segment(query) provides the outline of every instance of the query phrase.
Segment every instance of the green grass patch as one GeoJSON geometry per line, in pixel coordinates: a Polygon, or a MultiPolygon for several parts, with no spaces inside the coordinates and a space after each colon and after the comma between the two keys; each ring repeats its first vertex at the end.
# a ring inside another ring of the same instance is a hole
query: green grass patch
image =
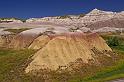
{"type": "Polygon", "coordinates": [[[24,69],[27,62],[28,64],[27,59],[32,56],[32,53],[33,55],[35,51],[33,50],[16,50],[4,49],[0,49],[0,82],[22,82],[26,81],[25,82],[29,81],[30,82],[29,80],[25,80],[29,78],[27,77],[22,73],[24,73],[24,69]]]}
{"type": "Polygon", "coordinates": [[[91,76],[82,80],[82,81],[87,82],[102,82],[100,81],[106,82],[106,81],[115,79],[124,77],[124,60],[120,60],[122,61],[117,62],[115,66],[107,67],[103,69],[99,72],[95,72],[97,73],[93,76],[91,76]]]}
{"type": "Polygon", "coordinates": [[[23,31],[31,29],[32,28],[22,28],[18,29],[5,29],[4,31],[12,32],[13,33],[17,34],[23,32],[23,31]]]}

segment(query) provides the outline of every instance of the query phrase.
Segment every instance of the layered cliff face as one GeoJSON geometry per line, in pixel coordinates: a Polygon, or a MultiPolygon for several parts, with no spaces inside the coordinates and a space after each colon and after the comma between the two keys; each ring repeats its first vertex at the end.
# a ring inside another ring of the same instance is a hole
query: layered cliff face
{"type": "MultiPolygon", "coordinates": [[[[69,32],[67,29],[60,27],[56,27],[54,28],[50,27],[47,27],[43,28],[36,28],[24,31],[16,35],[10,43],[9,45],[9,49],[10,48],[20,49],[29,48],[27,47],[35,49],[39,49],[41,44],[39,46],[39,43],[43,42],[43,45],[44,44],[45,44],[44,40],[40,38],[40,36],[37,40],[36,38],[40,35],[42,35],[47,34],[45,35],[50,34],[50,35],[53,34],[58,34],[62,33],[69,32]],[[37,41],[33,43],[35,44],[30,45],[34,40],[37,41]],[[39,39],[44,41],[40,41],[42,42],[40,42],[39,39]]],[[[48,40],[50,38],[45,37],[43,36],[42,38],[44,37],[44,39],[48,40]]]]}
{"type": "Polygon", "coordinates": [[[24,31],[16,35],[13,39],[9,45],[10,48],[21,49],[28,48],[33,41],[33,40],[37,38],[41,32],[44,32],[44,29],[42,28],[34,28],[36,29],[32,29],[24,31]]]}
{"type": "Polygon", "coordinates": [[[88,25],[88,28],[90,28],[94,30],[106,27],[114,28],[112,27],[117,28],[123,28],[124,26],[124,18],[122,19],[114,18],[112,19],[101,21],[94,23],[88,25]]]}
{"type": "MultiPolygon", "coordinates": [[[[58,29],[55,27],[63,27],[63,30],[64,28],[66,32],[68,27],[68,29],[71,29],[75,28],[77,29],[73,31],[83,31],[83,32],[88,30],[89,31],[97,32],[102,28],[107,27],[111,28],[115,27],[113,28],[123,28],[124,24],[123,22],[124,20],[124,12],[116,12],[104,11],[96,9],[95,9],[93,10],[87,14],[83,15],[84,16],[80,15],[73,15],[59,16],[51,17],[35,18],[31,18],[26,20],[26,23],[16,23],[16,22],[12,24],[0,24],[1,27],[12,27],[10,28],[17,27],[15,28],[19,27],[22,28],[20,27],[36,28],[43,27],[41,28],[46,27],[44,28],[51,26],[49,27],[53,26],[51,27],[58,29]]],[[[20,21],[18,20],[12,20],[15,21],[20,21]]],[[[111,30],[107,29],[110,31],[111,31],[111,30]]],[[[115,29],[112,30],[113,31],[115,29]]]]}
{"type": "Polygon", "coordinates": [[[103,11],[96,9],[92,10],[90,13],[86,14],[82,19],[81,17],[81,22],[84,23],[86,23],[87,24],[96,22],[101,21],[107,20],[113,18],[115,18],[113,17],[117,14],[116,13],[107,11],[103,11]]]}
{"type": "Polygon", "coordinates": [[[97,50],[101,52],[106,50],[107,51],[112,51],[111,49],[105,42],[101,37],[96,34],[89,34],[75,33],[68,33],[64,34],[51,36],[48,37],[53,39],[48,40],[50,41],[43,39],[42,36],[37,38],[31,45],[34,45],[34,43],[37,43],[37,40],[41,40],[41,42],[44,40],[45,41],[46,41],[45,45],[42,44],[44,43],[40,43],[39,44],[41,48],[32,58],[33,58],[33,60],[28,66],[26,69],[26,73],[33,71],[37,71],[41,69],[47,69],[56,70],[60,67],[64,67],[69,65],[69,63],[76,61],[78,59],[82,59],[83,63],[88,63],[90,59],[91,60],[95,61],[96,59],[92,56],[97,55],[99,55],[95,53],[91,50],[95,48],[97,50]],[[38,39],[40,38],[42,38],[42,39],[38,39]]]}
{"type": "Polygon", "coordinates": [[[124,14],[124,12],[118,12],[118,13],[116,12],[104,11],[96,9],[93,10],[87,14],[86,14],[82,17],[79,16],[81,15],[70,15],[62,17],[58,16],[56,17],[52,17],[36,18],[28,19],[27,22],[30,23],[38,22],[45,23],[50,23],[54,24],[63,25],[72,26],[68,28],[70,28],[77,27],[81,29],[84,29],[81,27],[85,27],[90,28],[91,31],[94,30],[105,27],[109,27],[112,28],[110,27],[119,28],[123,28],[124,14]]]}
{"type": "Polygon", "coordinates": [[[88,23],[92,23],[100,21],[108,20],[114,18],[122,18],[123,17],[124,18],[123,16],[124,14],[123,12],[117,13],[116,12],[104,11],[96,9],[93,10],[87,14],[82,17],[79,16],[81,15],[74,15],[76,16],[72,15],[68,15],[68,17],[63,17],[65,18],[61,17],[57,16],[59,17],[51,17],[37,18],[32,18],[27,20],[27,22],[30,22],[28,23],[33,22],[49,22],[61,24],[65,24],[70,25],[75,23],[76,24],[86,23],[84,24],[88,23]]]}

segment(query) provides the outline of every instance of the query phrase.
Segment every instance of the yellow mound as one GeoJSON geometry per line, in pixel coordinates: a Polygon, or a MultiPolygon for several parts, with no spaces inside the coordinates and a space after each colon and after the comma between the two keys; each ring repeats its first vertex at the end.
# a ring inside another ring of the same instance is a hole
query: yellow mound
{"type": "Polygon", "coordinates": [[[29,49],[39,49],[45,46],[50,40],[50,39],[47,35],[44,35],[40,36],[36,39],[35,39],[31,45],[30,44],[29,49]]]}
{"type": "Polygon", "coordinates": [[[70,62],[74,62],[76,59],[80,58],[82,59],[84,63],[88,63],[88,60],[92,59],[93,60],[94,60],[93,56],[94,52],[91,49],[95,47],[97,47],[95,48],[102,51],[103,50],[110,50],[111,52],[111,48],[109,48],[105,42],[101,37],[96,34],[91,34],[87,35],[81,34],[63,34],[65,35],[60,35],[52,37],[53,39],[51,40],[41,49],[33,56],[33,60],[28,66],[26,69],[26,73],[27,73],[33,70],[34,72],[34,70],[47,69],[47,68],[50,69],[55,70],[61,66],[67,66],[70,62]]]}

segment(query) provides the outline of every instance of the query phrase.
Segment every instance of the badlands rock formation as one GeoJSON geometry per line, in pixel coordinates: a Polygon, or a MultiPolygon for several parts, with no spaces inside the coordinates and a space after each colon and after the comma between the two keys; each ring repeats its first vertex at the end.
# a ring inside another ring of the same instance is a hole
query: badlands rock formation
{"type": "Polygon", "coordinates": [[[14,37],[14,38],[9,45],[10,48],[21,49],[27,48],[33,41],[34,39],[38,37],[41,32],[45,32],[44,31],[45,28],[34,28],[36,29],[32,29],[24,31],[16,35],[16,37],[14,37]]]}
{"type": "Polygon", "coordinates": [[[38,49],[39,48],[41,44],[39,45],[37,45],[39,46],[35,45],[37,43],[42,43],[38,41],[39,39],[41,40],[40,37],[36,40],[38,42],[35,42],[35,43],[31,45],[30,45],[34,40],[35,39],[40,35],[45,34],[58,34],[62,33],[69,32],[68,30],[63,27],[64,28],[60,27],[52,28],[53,27],[49,28],[51,27],[46,27],[42,28],[36,28],[24,31],[16,35],[16,36],[11,42],[9,45],[10,48],[21,49],[28,48],[29,46],[29,48],[38,49]],[[37,48],[35,47],[37,46],[37,48]]]}
{"type": "Polygon", "coordinates": [[[106,21],[101,21],[91,24],[90,23],[87,27],[92,29],[93,30],[100,29],[106,27],[110,27],[111,29],[116,28],[123,28],[124,26],[124,17],[123,19],[113,18],[115,19],[104,20],[106,21]]]}
{"type": "Polygon", "coordinates": [[[103,28],[95,29],[94,28],[93,32],[105,33],[110,32],[116,32],[114,33],[118,32],[121,32],[121,30],[124,30],[124,28],[120,28],[110,27],[101,27],[103,28]]]}
{"type": "MultiPolygon", "coordinates": [[[[99,32],[99,29],[106,27],[112,28],[113,30],[113,26],[115,28],[123,28],[124,24],[123,22],[124,20],[124,12],[116,12],[104,11],[96,9],[93,10],[87,14],[83,15],[85,16],[78,15],[74,15],[60,16],[51,17],[35,18],[31,18],[26,20],[26,23],[18,23],[14,22],[16,23],[6,24],[1,24],[0,22],[0,27],[12,27],[10,28],[17,27],[15,28],[20,27],[18,28],[24,27],[33,28],[46,27],[46,25],[49,26],[47,25],[54,27],[59,27],[57,26],[65,27],[67,27],[63,29],[69,28],[68,29],[78,28],[75,30],[78,31],[85,31],[89,30],[95,32],[99,32]]],[[[17,21],[19,20],[14,20],[17,21]]]]}
{"type": "Polygon", "coordinates": [[[40,45],[41,49],[32,57],[33,59],[33,60],[28,66],[26,69],[26,73],[33,71],[37,71],[41,69],[47,69],[56,70],[60,67],[68,66],[69,63],[73,62],[77,59],[81,58],[82,59],[84,63],[88,63],[90,59],[91,60],[96,60],[98,59],[94,59],[93,55],[99,55],[97,54],[96,54],[91,50],[95,48],[96,50],[101,51],[101,52],[106,50],[107,51],[112,51],[111,49],[99,35],[95,34],[89,34],[75,33],[66,33],[64,34],[59,35],[45,36],[44,37],[42,36],[38,37],[31,45],[37,44],[35,45],[38,46],[39,49],[38,43],[40,45]],[[42,41],[46,41],[46,43],[42,43],[42,41]],[[45,38],[50,38],[47,40],[43,38],[45,38]],[[41,43],[40,41],[41,39],[41,43]],[[49,39],[49,43],[48,41],[49,39]],[[37,41],[38,39],[38,42],[37,41]]]}
{"type": "Polygon", "coordinates": [[[91,32],[92,31],[96,30],[95,31],[97,30],[98,33],[99,29],[106,27],[115,28],[123,28],[124,26],[124,22],[123,24],[124,18],[124,12],[118,12],[118,13],[116,12],[104,11],[96,9],[93,10],[84,16],[82,17],[79,16],[81,15],[69,15],[64,18],[59,16],[53,17],[36,18],[32,18],[27,20],[27,23],[48,23],[61,25],[65,25],[69,28],[73,28],[74,27],[78,28],[78,30],[82,30],[84,28],[82,27],[89,28],[91,32]]]}
{"type": "Polygon", "coordinates": [[[109,20],[107,19],[115,18],[113,17],[117,14],[115,12],[103,11],[96,9],[93,10],[89,13],[87,14],[82,18],[81,19],[82,24],[83,22],[86,23],[92,23],[100,21],[109,20]]]}

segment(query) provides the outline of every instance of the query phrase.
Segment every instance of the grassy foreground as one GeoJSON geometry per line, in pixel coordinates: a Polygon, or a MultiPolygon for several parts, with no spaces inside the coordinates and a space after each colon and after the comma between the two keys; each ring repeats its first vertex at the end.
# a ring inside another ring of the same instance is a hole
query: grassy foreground
{"type": "MultiPolygon", "coordinates": [[[[124,78],[124,59],[122,59],[118,61],[115,63],[115,65],[107,67],[104,68],[97,72],[93,75],[91,75],[88,77],[83,78],[82,81],[75,81],[78,82],[105,82],[116,79],[123,78],[124,78]]],[[[122,55],[124,55],[124,51],[116,50],[114,50],[122,55]]]]}
{"type": "Polygon", "coordinates": [[[28,62],[27,61],[28,58],[31,57],[32,53],[33,55],[35,51],[31,50],[12,50],[4,49],[0,49],[0,82],[28,82],[28,81],[30,82],[28,78],[30,77],[26,77],[24,73],[24,69],[28,62]]]}

